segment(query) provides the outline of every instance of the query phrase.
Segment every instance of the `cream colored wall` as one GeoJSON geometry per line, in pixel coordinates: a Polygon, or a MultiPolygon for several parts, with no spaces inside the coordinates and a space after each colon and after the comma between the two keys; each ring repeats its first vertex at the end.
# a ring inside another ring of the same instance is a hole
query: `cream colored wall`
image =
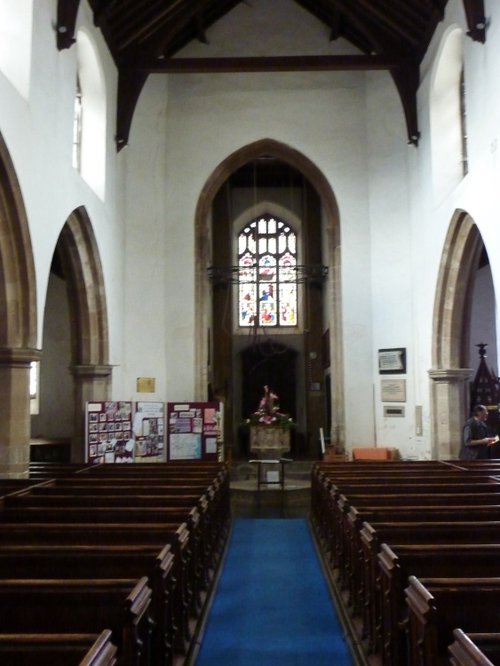
{"type": "Polygon", "coordinates": [[[121,397],[123,393],[122,359],[122,337],[124,317],[123,274],[123,251],[124,225],[120,214],[121,198],[118,194],[121,156],[116,155],[114,144],[117,75],[116,70],[99,31],[95,28],[87,2],[81,3],[77,27],[85,27],[92,36],[104,70],[107,94],[106,188],[104,201],[97,197],[71,165],[72,145],[73,106],[76,82],[76,48],[58,52],[54,27],[56,20],[56,3],[52,0],[37,0],[33,4],[33,33],[30,89],[28,101],[22,98],[11,83],[0,73],[0,130],[9,150],[20,185],[27,213],[36,270],[38,324],[38,346],[43,347],[42,336],[49,271],[54,249],[60,232],[71,211],[80,206],[85,206],[93,226],[102,260],[109,312],[110,363],[115,365],[113,392],[121,397]]]}
{"type": "MultiPolygon", "coordinates": [[[[164,325],[164,348],[158,353],[165,354],[165,392],[168,400],[192,398],[195,388],[195,369],[192,363],[195,349],[194,256],[194,221],[196,205],[206,181],[220,162],[239,148],[263,138],[272,138],[304,153],[327,177],[339,202],[343,251],[344,338],[348,369],[346,380],[347,413],[350,439],[357,442],[374,441],[371,380],[372,348],[371,296],[369,290],[359,288],[370,281],[370,231],[367,177],[366,112],[366,75],[362,73],[328,73],[251,74],[245,75],[177,75],[169,77],[165,103],[166,123],[164,199],[164,284],[152,286],[155,302],[165,302],[165,317],[153,320],[141,340],[148,340],[139,351],[145,367],[151,365],[159,351],[148,341],[160,337],[160,328],[164,325]],[[369,372],[369,381],[358,381],[369,372]]],[[[291,36],[285,43],[276,43],[275,23],[267,21],[259,34],[258,51],[290,52],[290,45],[307,52],[313,41],[317,44],[319,32],[327,53],[336,49],[328,40],[323,28],[295,5],[281,1],[274,3],[255,3],[260,8],[290,7],[282,28],[291,36]]],[[[152,111],[143,95],[138,106],[126,158],[132,181],[135,177],[133,162],[141,163],[138,153],[148,127],[157,128],[157,113],[152,111]]],[[[245,52],[249,28],[239,22],[255,13],[242,3],[234,12],[237,22],[229,14],[209,36],[212,54],[219,55],[218,44],[231,35],[236,44],[243,40],[245,52]]],[[[140,173],[143,185],[141,192],[132,191],[142,199],[133,203],[138,210],[148,210],[158,191],[154,184],[161,179],[161,168],[154,157],[140,173]]],[[[139,224],[140,215],[130,215],[131,207],[127,206],[129,229],[139,224]]],[[[204,46],[195,44],[181,55],[201,55],[204,46]]],[[[127,363],[137,362],[139,352],[137,346],[127,363]]],[[[134,333],[128,323],[128,337],[131,341],[134,333]]],[[[340,43],[342,53],[353,49],[340,43]]],[[[130,254],[126,264],[134,263],[130,254]]],[[[230,45],[223,53],[232,52],[230,45]]]]}
{"type": "MultiPolygon", "coordinates": [[[[0,129],[12,156],[26,206],[35,258],[40,344],[50,263],[59,232],[72,209],[84,205],[90,215],[103,263],[110,331],[110,361],[113,365],[113,397],[120,399],[146,397],[135,392],[137,376],[154,376],[158,383],[150,399],[187,400],[195,398],[195,209],[205,183],[216,168],[231,152],[262,138],[273,138],[303,153],[325,175],[338,201],[340,220],[346,446],[377,443],[398,446],[405,456],[425,458],[431,455],[429,370],[432,366],[432,328],[435,291],[443,245],[450,222],[457,208],[466,210],[478,225],[490,257],[493,283],[498,294],[500,286],[499,173],[500,75],[500,6],[491,0],[485,2],[489,25],[485,46],[465,38],[470,173],[442,202],[433,199],[431,150],[429,126],[429,94],[434,64],[442,36],[451,25],[466,30],[462,0],[449,0],[445,21],[439,25],[421,69],[418,105],[421,138],[418,148],[406,145],[406,129],[398,96],[390,76],[383,72],[189,75],[151,76],[142,92],[133,121],[128,147],[117,155],[113,144],[117,74],[84,0],[77,21],[92,34],[103,62],[108,96],[107,185],[103,203],[71,168],[71,136],[76,57],[74,49],[58,52],[54,45],[55,1],[38,0],[34,3],[31,89],[28,103],[0,72],[0,129]],[[383,419],[376,350],[402,346],[408,350],[406,417],[402,419],[383,419]],[[414,413],[420,405],[423,412],[423,434],[416,435],[414,413]]],[[[326,28],[290,0],[253,0],[252,5],[241,3],[208,34],[212,55],[256,55],[296,53],[354,53],[346,42],[329,42],[326,28]],[[268,16],[261,23],[259,11],[267,8],[268,16]]],[[[204,56],[206,45],[194,43],[180,55],[204,56]]]]}

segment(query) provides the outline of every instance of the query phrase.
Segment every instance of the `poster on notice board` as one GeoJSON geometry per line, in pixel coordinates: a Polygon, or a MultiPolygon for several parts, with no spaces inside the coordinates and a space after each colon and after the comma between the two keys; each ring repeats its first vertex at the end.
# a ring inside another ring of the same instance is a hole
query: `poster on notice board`
{"type": "Polygon", "coordinates": [[[121,402],[108,401],[104,402],[87,402],[86,407],[85,421],[86,455],[86,462],[93,463],[130,463],[134,462],[135,443],[132,431],[132,402],[121,402]]]}
{"type": "Polygon", "coordinates": [[[218,452],[217,447],[219,433],[218,429],[219,421],[219,402],[180,402],[178,403],[167,403],[167,457],[168,461],[193,460],[217,460],[218,452]]]}
{"type": "Polygon", "coordinates": [[[133,433],[135,440],[135,462],[165,462],[165,431],[164,426],[165,420],[165,404],[162,402],[148,402],[143,401],[135,403],[134,407],[133,424],[133,433]]]}

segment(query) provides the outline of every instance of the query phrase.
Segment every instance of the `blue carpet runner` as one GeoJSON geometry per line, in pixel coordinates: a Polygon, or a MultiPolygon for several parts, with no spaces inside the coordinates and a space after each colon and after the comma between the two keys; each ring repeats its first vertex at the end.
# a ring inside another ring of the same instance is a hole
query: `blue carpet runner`
{"type": "Polygon", "coordinates": [[[196,666],[352,666],[352,661],[307,524],[306,519],[237,519],[234,523],[228,550],[196,663],[196,666]]]}

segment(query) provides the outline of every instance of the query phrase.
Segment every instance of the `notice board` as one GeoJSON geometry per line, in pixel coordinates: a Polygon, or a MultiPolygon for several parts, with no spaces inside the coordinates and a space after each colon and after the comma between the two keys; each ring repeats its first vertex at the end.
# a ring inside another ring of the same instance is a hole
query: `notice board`
{"type": "Polygon", "coordinates": [[[168,425],[167,456],[167,461],[192,460],[211,460],[216,461],[218,457],[219,423],[219,402],[174,402],[167,404],[167,421],[168,425]]]}

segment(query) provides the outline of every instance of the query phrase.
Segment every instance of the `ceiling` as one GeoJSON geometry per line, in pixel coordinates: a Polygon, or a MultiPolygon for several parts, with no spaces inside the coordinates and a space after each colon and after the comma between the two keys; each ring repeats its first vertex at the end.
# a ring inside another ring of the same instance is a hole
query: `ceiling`
{"type": "MultiPolygon", "coordinates": [[[[334,41],[342,37],[355,47],[360,55],[338,55],[312,56],[308,55],[222,58],[210,56],[207,30],[240,3],[252,4],[252,0],[88,0],[96,25],[100,28],[118,69],[118,87],[116,141],[118,150],[127,144],[134,110],[141,91],[150,73],[231,72],[360,70],[383,69],[390,71],[399,93],[405,114],[409,142],[416,145],[419,137],[416,98],[419,81],[419,67],[437,25],[443,17],[448,0],[293,0],[327,27],[325,40],[334,41]],[[207,57],[199,58],[173,57],[194,39],[208,45],[207,57]]],[[[75,26],[80,0],[58,0],[57,43],[59,49],[69,48],[75,41],[75,26]]],[[[486,22],[484,14],[484,0],[463,0],[469,35],[474,41],[485,42],[486,22]]]]}

